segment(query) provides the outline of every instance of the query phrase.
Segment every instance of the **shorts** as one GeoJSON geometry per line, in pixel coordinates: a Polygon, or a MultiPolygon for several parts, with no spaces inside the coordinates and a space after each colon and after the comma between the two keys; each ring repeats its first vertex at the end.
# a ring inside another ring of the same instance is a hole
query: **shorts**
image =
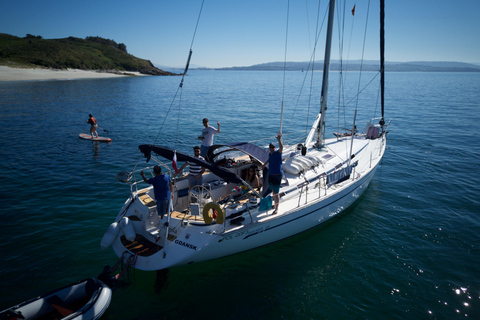
{"type": "Polygon", "coordinates": [[[273,175],[269,175],[268,178],[269,187],[275,194],[279,193],[280,188],[281,184],[282,175],[280,174],[277,174],[273,175]]]}
{"type": "Polygon", "coordinates": [[[200,146],[201,150],[201,154],[200,154],[205,160],[207,155],[207,154],[210,147],[211,146],[206,146],[202,145],[200,146]]]}
{"type": "Polygon", "coordinates": [[[194,177],[197,175],[188,175],[187,177],[189,186],[190,188],[197,185],[202,185],[203,183],[203,178],[202,174],[201,177],[197,179],[194,177]]]}
{"type": "Polygon", "coordinates": [[[169,200],[159,200],[161,201],[157,201],[157,212],[160,217],[162,217],[168,212],[168,208],[169,200]]]}

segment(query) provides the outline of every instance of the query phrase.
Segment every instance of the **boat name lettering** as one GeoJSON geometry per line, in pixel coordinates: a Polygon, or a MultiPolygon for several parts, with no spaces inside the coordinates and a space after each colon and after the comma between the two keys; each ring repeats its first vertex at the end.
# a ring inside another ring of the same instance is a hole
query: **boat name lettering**
{"type": "Polygon", "coordinates": [[[197,246],[195,245],[190,244],[179,240],[175,240],[175,244],[177,244],[188,248],[196,251],[197,250],[197,246]]]}
{"type": "Polygon", "coordinates": [[[264,226],[266,227],[261,227],[253,229],[246,230],[242,230],[240,231],[230,235],[227,235],[223,238],[226,240],[230,240],[239,237],[247,237],[247,236],[260,233],[269,228],[269,226],[264,226]]]}

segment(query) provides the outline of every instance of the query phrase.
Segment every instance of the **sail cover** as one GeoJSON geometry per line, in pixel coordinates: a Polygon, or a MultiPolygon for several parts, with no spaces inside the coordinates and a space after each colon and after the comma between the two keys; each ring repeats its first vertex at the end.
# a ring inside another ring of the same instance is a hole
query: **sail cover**
{"type": "Polygon", "coordinates": [[[221,178],[229,182],[236,183],[242,183],[241,179],[234,173],[229,171],[226,169],[199,159],[181,152],[175,151],[165,147],[153,145],[140,145],[139,147],[140,151],[144,154],[147,159],[147,163],[150,159],[152,150],[156,154],[160,156],[169,160],[173,160],[174,153],[176,153],[177,161],[189,161],[199,165],[209,170],[216,175],[221,178]]]}
{"type": "MultiPolygon", "coordinates": [[[[214,158],[217,155],[213,155],[214,151],[220,148],[225,147],[231,150],[227,151],[236,150],[244,153],[254,158],[263,164],[268,160],[268,152],[264,149],[256,145],[251,143],[241,142],[236,143],[212,145],[209,149],[207,153],[207,159],[211,159],[209,160],[212,161],[212,154],[214,158]]],[[[222,153],[224,152],[226,151],[222,151],[222,153]]]]}

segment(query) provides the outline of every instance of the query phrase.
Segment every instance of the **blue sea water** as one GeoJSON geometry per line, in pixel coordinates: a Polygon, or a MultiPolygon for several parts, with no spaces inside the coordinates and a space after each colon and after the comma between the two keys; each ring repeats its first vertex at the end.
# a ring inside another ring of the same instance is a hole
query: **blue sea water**
{"type": "MultiPolygon", "coordinates": [[[[112,302],[102,319],[383,319],[480,319],[480,252],[479,248],[480,150],[479,129],[480,73],[386,73],[386,117],[391,123],[385,156],[368,190],[355,205],[333,221],[292,238],[246,253],[203,263],[175,268],[165,273],[135,271],[131,275],[132,285],[114,290],[112,302]]],[[[302,119],[312,122],[319,107],[303,108],[309,101],[297,97],[304,74],[288,72],[286,90],[282,90],[283,72],[193,71],[185,79],[184,89],[173,99],[179,86],[180,77],[148,77],[61,81],[0,82],[0,114],[4,127],[0,134],[0,202],[0,284],[0,310],[77,280],[98,275],[106,264],[114,264],[117,258],[111,249],[101,250],[99,241],[129,195],[129,187],[114,179],[116,172],[132,169],[137,161],[144,164],[137,145],[158,142],[189,153],[202,127],[201,119],[207,116],[214,127],[219,120],[222,132],[215,138],[217,142],[256,140],[267,135],[272,141],[278,130],[282,95],[285,101],[284,133],[306,132],[302,119]],[[99,120],[99,134],[112,138],[113,142],[108,144],[79,140],[78,134],[90,130],[86,120],[90,112],[99,120]]],[[[367,89],[364,99],[358,102],[357,124],[360,130],[377,104],[379,91],[367,89]]],[[[334,102],[327,113],[334,124],[327,131],[334,132],[338,121],[334,102]]],[[[331,86],[329,102],[344,94],[331,86]]],[[[368,82],[374,74],[367,74],[362,82],[368,82]]],[[[344,100],[349,102],[353,97],[345,93],[344,100]]],[[[338,82],[338,75],[333,75],[332,83],[338,82]]]]}

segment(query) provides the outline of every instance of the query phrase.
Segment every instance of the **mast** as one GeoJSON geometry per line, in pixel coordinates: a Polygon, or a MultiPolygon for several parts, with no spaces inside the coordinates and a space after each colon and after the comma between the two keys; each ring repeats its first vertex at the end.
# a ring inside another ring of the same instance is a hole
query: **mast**
{"type": "Polygon", "coordinates": [[[319,124],[317,128],[317,139],[316,146],[319,147],[323,146],[324,142],[325,122],[325,114],[327,102],[328,90],[328,83],[330,64],[331,47],[332,41],[334,18],[336,0],[330,0],[329,9],[329,15],[328,22],[326,43],[325,48],[325,53],[322,85],[320,114],[321,116],[319,124]]]}
{"type": "Polygon", "coordinates": [[[380,74],[381,96],[381,116],[382,118],[379,124],[383,126],[385,122],[384,121],[384,62],[385,40],[384,23],[385,15],[384,4],[384,0],[380,0],[380,74]]]}

